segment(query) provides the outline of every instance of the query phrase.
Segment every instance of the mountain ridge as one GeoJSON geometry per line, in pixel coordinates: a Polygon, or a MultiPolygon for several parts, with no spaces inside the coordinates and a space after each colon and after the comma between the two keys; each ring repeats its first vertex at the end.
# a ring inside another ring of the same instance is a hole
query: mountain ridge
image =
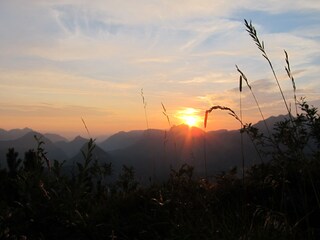
{"type": "MultiPolygon", "coordinates": [[[[240,159],[241,151],[244,151],[246,161],[245,167],[261,161],[252,142],[247,135],[243,135],[243,149],[241,150],[239,130],[219,130],[206,132],[200,128],[183,125],[176,125],[167,130],[156,129],[136,130],[126,132],[121,131],[111,136],[104,141],[96,144],[96,157],[100,157],[105,162],[107,161],[112,163],[114,174],[118,174],[121,170],[123,165],[133,166],[137,176],[142,182],[149,178],[160,179],[169,175],[172,168],[177,169],[184,163],[194,166],[196,175],[203,176],[206,174],[213,175],[221,171],[227,170],[235,166],[242,168],[240,159]]],[[[9,147],[14,147],[19,153],[20,158],[23,157],[24,152],[31,148],[36,149],[37,145],[34,135],[38,135],[45,144],[42,146],[48,154],[49,159],[66,160],[69,165],[77,161],[82,161],[83,157],[81,151],[89,140],[80,136],[75,137],[71,142],[63,140],[55,142],[49,139],[43,134],[32,131],[17,139],[5,141],[0,141],[0,162],[5,161],[6,152],[9,147]]],[[[286,116],[282,115],[265,120],[269,126],[278,120],[282,120],[286,116]]],[[[263,129],[264,122],[259,122],[253,125],[263,129]]]]}

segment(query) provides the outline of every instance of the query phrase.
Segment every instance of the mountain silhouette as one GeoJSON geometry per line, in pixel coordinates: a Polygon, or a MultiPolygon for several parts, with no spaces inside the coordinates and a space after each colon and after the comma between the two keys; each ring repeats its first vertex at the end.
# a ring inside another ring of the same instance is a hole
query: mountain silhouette
{"type": "MultiPolygon", "coordinates": [[[[206,132],[200,128],[183,125],[174,126],[167,130],[152,129],[144,130],[137,130],[126,132],[119,132],[111,136],[96,146],[93,157],[102,162],[111,162],[114,174],[116,175],[120,173],[123,165],[133,166],[137,177],[142,183],[150,179],[161,180],[169,176],[171,169],[178,169],[185,163],[193,166],[195,175],[200,176],[212,176],[222,171],[225,171],[237,166],[241,172],[242,164],[242,152],[244,155],[245,167],[262,161],[266,161],[269,159],[262,159],[258,153],[256,147],[246,133],[242,135],[243,143],[241,147],[241,135],[239,130],[226,130],[210,131],[206,132]]],[[[60,137],[53,134],[48,136],[54,137],[52,141],[42,134],[25,129],[23,130],[2,131],[11,132],[11,136],[15,136],[22,131],[29,131],[28,133],[14,140],[0,141],[0,159],[1,163],[5,162],[5,158],[8,148],[14,147],[19,153],[20,158],[23,158],[24,152],[30,149],[36,149],[37,145],[34,135],[39,136],[44,143],[43,147],[51,159],[66,160],[68,165],[76,162],[83,161],[81,150],[85,151],[85,147],[89,140],[78,136],[71,141],[62,140],[56,142],[60,137]]],[[[282,121],[286,116],[281,115],[279,116],[266,119],[267,124],[272,132],[275,122],[282,121]]],[[[252,125],[266,132],[265,125],[262,121],[252,125]]]]}
{"type": "Polygon", "coordinates": [[[36,150],[38,146],[38,143],[35,137],[35,136],[41,141],[45,144],[41,146],[43,147],[47,153],[48,158],[54,160],[52,159],[62,160],[67,159],[67,156],[63,151],[47,138],[37,132],[31,131],[19,138],[14,140],[0,141],[0,162],[5,165],[6,165],[6,154],[9,148],[14,148],[19,154],[19,158],[23,159],[24,157],[25,152],[31,149],[32,149],[36,150]]]}
{"type": "MultiPolygon", "coordinates": [[[[95,145],[92,152],[92,160],[96,160],[100,163],[109,163],[111,162],[111,158],[109,154],[99,147],[100,146],[95,145]]],[[[72,164],[76,162],[83,162],[84,160],[84,154],[87,154],[88,152],[88,140],[87,142],[83,144],[83,146],[79,149],[78,150],[77,154],[68,161],[68,164],[72,164]]]]}
{"type": "Polygon", "coordinates": [[[135,143],[142,135],[144,131],[142,130],[134,130],[132,131],[126,132],[122,131],[115,134],[111,136],[105,140],[100,143],[99,145],[102,149],[106,151],[110,151],[120,149],[125,148],[135,143]]]}
{"type": "Polygon", "coordinates": [[[85,143],[86,143],[90,140],[84,138],[80,136],[76,136],[72,141],[68,142],[69,141],[60,141],[55,143],[59,148],[63,150],[68,157],[68,158],[72,158],[73,157],[78,153],[85,143]]]}
{"type": "Polygon", "coordinates": [[[14,129],[6,131],[7,130],[1,129],[0,130],[0,141],[13,140],[17,139],[23,136],[28,133],[33,131],[33,130],[29,128],[26,128],[22,129],[14,129]]]}
{"type": "MultiPolygon", "coordinates": [[[[133,166],[140,181],[144,182],[150,179],[161,180],[168,177],[171,169],[177,169],[186,163],[194,167],[196,176],[204,176],[206,172],[210,175],[214,175],[221,171],[227,170],[235,166],[241,167],[242,162],[241,160],[240,131],[213,131],[206,133],[202,130],[198,128],[185,125],[173,126],[169,131],[152,129],[144,131],[142,135],[130,146],[109,152],[112,158],[112,164],[116,172],[120,171],[122,165],[133,166]]],[[[246,165],[250,165],[258,161],[258,155],[248,137],[244,135],[244,150],[246,153],[246,165]]]]}

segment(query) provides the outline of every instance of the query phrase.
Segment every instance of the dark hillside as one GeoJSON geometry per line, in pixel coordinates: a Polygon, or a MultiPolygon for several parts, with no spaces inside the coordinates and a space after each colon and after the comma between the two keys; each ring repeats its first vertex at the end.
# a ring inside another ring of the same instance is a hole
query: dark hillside
{"type": "Polygon", "coordinates": [[[126,132],[122,131],[117,133],[111,136],[107,139],[99,144],[99,145],[103,150],[107,151],[111,151],[125,148],[133,144],[138,141],[141,136],[142,138],[143,132],[142,130],[135,130],[133,131],[126,132]]]}
{"type": "Polygon", "coordinates": [[[32,131],[19,138],[14,140],[4,141],[0,141],[0,159],[1,165],[6,165],[6,154],[9,148],[13,148],[18,152],[21,159],[25,158],[24,157],[25,152],[31,149],[37,149],[38,144],[35,138],[36,135],[38,139],[40,139],[44,142],[45,148],[48,153],[48,158],[51,159],[63,160],[67,159],[67,155],[58,147],[48,139],[43,136],[42,134],[35,132],[32,131]]]}

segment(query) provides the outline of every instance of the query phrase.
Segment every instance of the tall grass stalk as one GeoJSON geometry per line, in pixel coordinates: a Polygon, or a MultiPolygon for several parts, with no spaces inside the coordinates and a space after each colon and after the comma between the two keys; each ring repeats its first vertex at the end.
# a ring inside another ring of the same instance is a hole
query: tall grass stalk
{"type": "MultiPolygon", "coordinates": [[[[244,20],[246,28],[247,31],[253,40],[256,44],[258,48],[262,53],[262,56],[266,59],[268,63],[278,86],[280,92],[287,111],[288,113],[290,122],[293,129],[294,139],[296,141],[298,141],[300,135],[296,123],[293,118],[291,111],[289,107],[286,99],[283,92],[271,61],[268,56],[265,50],[264,43],[264,42],[259,40],[256,30],[252,24],[251,21],[244,20]]],[[[285,52],[287,65],[285,69],[292,82],[294,91],[294,97],[296,96],[295,91],[296,93],[296,89],[294,79],[291,73],[291,72],[288,55],[285,50],[285,52]]],[[[302,151],[301,149],[294,149],[295,154],[298,158],[302,156],[303,156],[302,151]]],[[[272,144],[279,150],[277,151],[281,151],[281,150],[277,144],[272,144]]],[[[298,112],[297,107],[297,105],[296,108],[296,112],[298,112]]],[[[273,142],[273,138],[270,138],[272,142],[273,142]]],[[[295,100],[296,101],[296,97],[295,100]]],[[[296,106],[296,102],[295,103],[296,106]]]]}
{"type": "Polygon", "coordinates": [[[144,109],[145,118],[147,129],[149,129],[149,124],[147,114],[147,102],[145,100],[143,89],[142,87],[141,89],[141,96],[144,109]]]}
{"type": "MultiPolygon", "coordinates": [[[[163,114],[166,118],[169,125],[169,131],[171,128],[171,124],[170,119],[168,115],[165,107],[163,103],[161,102],[162,107],[163,111],[163,114]]],[[[164,130],[164,149],[165,159],[166,157],[166,145],[168,141],[167,130],[164,130]]],[[[172,167],[172,163],[170,158],[170,170],[172,167]]]]}
{"type": "Polygon", "coordinates": [[[86,123],[82,117],[81,119],[83,124],[85,128],[89,138],[92,139],[91,135],[87,126],[86,123]]]}
{"type": "Polygon", "coordinates": [[[289,59],[288,53],[284,49],[285,57],[286,65],[285,69],[287,73],[287,74],[290,79],[292,83],[293,91],[294,102],[295,106],[296,116],[298,115],[298,103],[296,95],[296,87],[294,78],[291,71],[289,59]]]}
{"type": "MultiPolygon", "coordinates": [[[[243,195],[242,213],[243,217],[242,218],[245,223],[246,220],[246,216],[247,218],[246,211],[246,207],[245,209],[246,203],[246,196],[247,194],[245,184],[245,163],[244,148],[243,135],[244,131],[242,131],[243,127],[241,122],[240,124],[240,130],[241,128],[240,134],[240,138],[241,142],[240,143],[241,151],[242,169],[242,177],[243,195]]],[[[242,83],[243,83],[242,79],[242,75],[240,75],[239,80],[239,99],[240,117],[240,121],[243,122],[242,113],[242,83]]]]}
{"type": "Polygon", "coordinates": [[[241,126],[245,126],[244,125],[241,120],[237,115],[231,108],[223,106],[218,105],[214,105],[216,106],[213,106],[209,109],[205,111],[204,126],[205,129],[207,126],[207,122],[209,113],[210,113],[214,110],[218,110],[227,111],[229,115],[230,115],[235,118],[235,119],[241,123],[241,126]]]}
{"type": "MultiPolygon", "coordinates": [[[[210,108],[211,109],[206,110],[205,114],[204,125],[205,130],[207,126],[208,114],[210,113],[214,110],[217,110],[228,111],[228,114],[235,118],[236,120],[240,122],[241,126],[241,130],[244,126],[244,125],[241,118],[242,118],[242,112],[240,119],[238,116],[233,110],[228,107],[217,105],[214,106],[210,108]]],[[[241,143],[242,161],[242,165],[243,171],[242,169],[243,180],[244,182],[244,163],[243,148],[243,144],[242,133],[241,135],[241,143]]],[[[240,92],[241,94],[242,88],[242,78],[240,75],[240,85],[239,87],[241,91],[240,92]]]]}
{"type": "MultiPolygon", "coordinates": [[[[214,110],[218,110],[227,111],[229,115],[236,119],[241,125],[241,131],[242,129],[245,130],[246,128],[246,126],[238,116],[231,108],[223,106],[218,105],[214,105],[216,106],[213,106],[209,109],[205,111],[204,124],[204,129],[206,129],[207,125],[208,115],[214,110]]],[[[263,162],[262,157],[252,136],[251,137],[249,133],[250,140],[251,140],[258,155],[261,161],[262,162],[263,162]]],[[[247,133],[249,132],[247,131],[246,131],[247,133]]]]}
{"type": "MultiPolygon", "coordinates": [[[[243,183],[243,187],[244,185],[244,181],[245,173],[244,168],[245,162],[243,140],[243,131],[240,131],[241,139],[241,150],[242,166],[242,171],[243,183]]],[[[240,75],[239,80],[239,97],[240,113],[240,121],[243,122],[242,113],[242,75],[240,75]]],[[[241,129],[243,128],[242,123],[240,125],[241,129]]]]}
{"type": "MultiPolygon", "coordinates": [[[[265,118],[261,109],[258,101],[252,89],[252,86],[250,85],[246,76],[238,67],[236,64],[236,68],[237,70],[240,74],[242,78],[241,80],[243,79],[246,83],[252,95],[257,106],[262,119],[268,133],[270,140],[271,138],[271,133],[267,124],[265,118]]],[[[241,83],[241,88],[240,93],[242,90],[242,85],[241,83]]]]}
{"type": "Polygon", "coordinates": [[[206,180],[207,178],[207,164],[206,147],[206,131],[208,116],[213,110],[217,110],[217,109],[226,111],[230,112],[228,114],[232,116],[238,120],[241,124],[243,126],[242,122],[233,110],[227,107],[216,105],[205,111],[204,124],[205,135],[204,140],[204,156],[205,172],[206,180]]]}
{"type": "Polygon", "coordinates": [[[293,122],[291,112],[288,105],[285,97],[279,82],[278,78],[276,74],[273,66],[271,61],[268,56],[265,50],[264,42],[259,40],[258,35],[255,28],[252,24],[251,21],[249,23],[245,18],[244,20],[246,28],[247,31],[253,40],[256,44],[258,48],[262,53],[262,55],[267,61],[270,67],[277,84],[280,92],[287,111],[291,120],[291,122],[293,122]]]}
{"type": "MultiPolygon", "coordinates": [[[[170,120],[169,113],[168,115],[167,110],[164,104],[161,102],[162,107],[163,111],[163,115],[166,117],[169,127],[170,131],[171,130],[173,125],[172,124],[170,120]]],[[[177,150],[177,145],[175,133],[176,132],[172,131],[172,135],[174,147],[174,151],[175,157],[174,159],[179,162],[177,150]]],[[[169,137],[167,136],[169,135],[165,134],[166,137],[169,137]]],[[[171,168],[172,166],[172,160],[171,162],[171,168]]]]}
{"type": "MultiPolygon", "coordinates": [[[[294,129],[295,138],[298,139],[299,137],[299,133],[296,127],[297,127],[295,123],[290,109],[279,82],[278,78],[276,74],[272,63],[265,50],[264,42],[260,40],[257,33],[255,28],[252,24],[251,21],[249,22],[245,19],[244,18],[245,27],[246,25],[246,30],[249,34],[257,46],[260,51],[262,52],[262,56],[266,59],[272,72],[274,78],[276,82],[283,100],[284,104],[289,116],[289,118],[291,125],[294,129]]],[[[287,73],[289,76],[291,78],[294,90],[294,97],[295,95],[295,90],[296,92],[294,80],[291,71],[288,56],[285,51],[286,57],[286,62],[287,64],[286,69],[287,73]]],[[[270,141],[274,144],[273,145],[277,150],[281,152],[279,145],[274,143],[274,139],[271,137],[270,130],[269,132],[265,119],[264,122],[268,132],[270,141]]],[[[246,81],[247,85],[248,84],[247,79],[243,73],[237,68],[238,72],[243,76],[246,81]]],[[[262,112],[255,97],[254,98],[259,109],[260,113],[263,118],[264,119],[262,112]]],[[[301,150],[300,152],[297,148],[295,151],[298,157],[301,155],[301,150]]],[[[249,87],[250,91],[251,89],[250,84],[249,87]]],[[[297,111],[297,105],[296,107],[296,113],[297,111]]]]}
{"type": "MultiPolygon", "coordinates": [[[[141,88],[141,92],[140,92],[142,100],[144,110],[146,125],[147,128],[146,135],[148,137],[150,136],[149,127],[149,123],[147,113],[147,103],[145,99],[144,94],[143,88],[141,88]]],[[[153,167],[152,165],[153,171],[153,181],[157,180],[156,179],[156,172],[155,174],[156,165],[155,167],[156,162],[154,156],[152,156],[152,163],[153,167]]]]}
{"type": "MultiPolygon", "coordinates": [[[[293,134],[290,140],[291,140],[294,148],[290,149],[296,154],[296,161],[302,160],[306,163],[305,154],[300,146],[303,143],[299,142],[305,133],[303,127],[299,125],[299,118],[294,119],[283,92],[273,66],[265,50],[264,41],[260,42],[256,31],[251,22],[244,20],[247,31],[258,47],[261,52],[263,57],[267,60],[277,84],[290,119],[291,127],[291,131],[293,131],[293,134]]],[[[286,166],[281,169],[282,173],[281,192],[280,209],[285,212],[286,216],[288,213],[288,207],[287,202],[289,185],[287,179],[289,178],[288,174],[290,172],[286,166]]],[[[298,190],[303,197],[302,205],[305,210],[306,214],[302,219],[305,218],[306,226],[309,230],[311,225],[310,226],[308,207],[310,201],[309,197],[307,193],[306,182],[304,181],[299,185],[298,190]]],[[[298,116],[298,104],[296,94],[296,87],[295,83],[294,78],[291,71],[288,53],[284,49],[286,65],[285,69],[288,76],[292,83],[293,91],[293,95],[295,107],[296,116],[298,116]]],[[[316,201],[319,207],[319,202],[318,193],[314,186],[312,177],[309,177],[316,201]]],[[[278,153],[283,154],[277,143],[278,153]]],[[[311,239],[311,233],[312,232],[308,231],[308,239],[311,239]]],[[[310,169],[307,169],[307,173],[309,173],[310,169]]],[[[299,224],[300,220],[295,224],[299,224]]],[[[295,208],[299,206],[293,206],[295,208]]]]}
{"type": "Polygon", "coordinates": [[[170,119],[167,113],[167,111],[163,103],[161,102],[162,107],[163,109],[163,113],[166,118],[170,128],[171,128],[171,124],[170,119]]]}

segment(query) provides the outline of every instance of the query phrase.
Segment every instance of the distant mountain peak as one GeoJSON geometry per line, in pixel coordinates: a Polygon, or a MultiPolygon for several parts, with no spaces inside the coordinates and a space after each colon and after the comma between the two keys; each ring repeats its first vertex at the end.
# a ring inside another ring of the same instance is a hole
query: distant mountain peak
{"type": "Polygon", "coordinates": [[[20,138],[18,138],[22,141],[35,141],[36,143],[36,137],[39,140],[43,141],[46,144],[50,143],[51,145],[52,141],[51,140],[47,138],[42,134],[38,132],[34,131],[30,131],[32,132],[29,132],[24,135],[20,138]]]}
{"type": "Polygon", "coordinates": [[[82,137],[82,136],[79,135],[75,137],[72,141],[88,141],[88,139],[82,137]]]}
{"type": "Polygon", "coordinates": [[[121,131],[111,136],[107,139],[99,144],[105,151],[109,151],[113,150],[120,149],[127,147],[133,144],[139,140],[145,132],[146,131],[140,130],[131,130],[133,131],[124,132],[126,131],[121,131]]]}
{"type": "Polygon", "coordinates": [[[5,141],[18,139],[19,138],[25,135],[26,133],[34,131],[32,129],[25,127],[27,128],[19,129],[19,128],[8,130],[0,129],[1,134],[0,136],[0,140],[5,140],[5,141]]]}
{"type": "Polygon", "coordinates": [[[283,121],[285,118],[289,118],[289,116],[287,115],[280,115],[276,116],[271,116],[264,120],[266,121],[261,120],[256,123],[252,125],[260,130],[260,131],[265,132],[266,130],[265,123],[266,123],[269,129],[270,130],[271,130],[275,127],[275,123],[283,121]]]}
{"type": "Polygon", "coordinates": [[[30,128],[26,127],[20,130],[27,131],[34,131],[30,128]]]}

